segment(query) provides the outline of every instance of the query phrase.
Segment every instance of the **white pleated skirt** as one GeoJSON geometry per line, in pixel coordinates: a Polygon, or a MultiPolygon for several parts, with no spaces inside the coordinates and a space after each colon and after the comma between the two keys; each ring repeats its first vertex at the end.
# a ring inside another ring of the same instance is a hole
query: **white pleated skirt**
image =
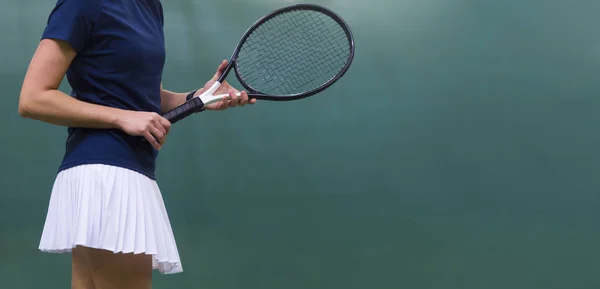
{"type": "Polygon", "coordinates": [[[144,175],[134,171],[114,166],[98,164],[76,166],[59,172],[53,186],[39,247],[40,251],[56,253],[69,252],[77,246],[108,250],[117,253],[149,254],[153,256],[153,268],[163,274],[175,274],[183,271],[174,236],[160,190],[156,182],[144,175]]]}

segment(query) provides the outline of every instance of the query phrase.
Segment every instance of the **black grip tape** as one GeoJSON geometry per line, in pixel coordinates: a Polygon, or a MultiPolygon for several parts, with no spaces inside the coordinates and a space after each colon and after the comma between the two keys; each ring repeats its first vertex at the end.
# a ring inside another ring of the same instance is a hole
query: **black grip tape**
{"type": "Polygon", "coordinates": [[[202,101],[199,97],[195,97],[190,100],[171,110],[162,116],[171,122],[171,124],[175,123],[184,118],[192,114],[193,113],[201,111],[204,107],[204,103],[202,101]]]}

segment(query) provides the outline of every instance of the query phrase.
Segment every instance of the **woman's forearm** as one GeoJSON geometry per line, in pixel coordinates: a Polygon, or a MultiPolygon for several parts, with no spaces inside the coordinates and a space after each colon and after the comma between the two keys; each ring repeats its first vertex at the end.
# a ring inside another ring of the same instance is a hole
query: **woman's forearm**
{"type": "Polygon", "coordinates": [[[57,125],[72,127],[101,128],[119,128],[119,120],[124,110],[84,102],[76,99],[58,90],[49,90],[38,93],[23,91],[19,103],[19,114],[24,117],[38,120],[57,125]]]}
{"type": "Polygon", "coordinates": [[[171,110],[176,107],[182,104],[186,101],[186,96],[190,93],[188,92],[182,93],[178,93],[166,90],[161,88],[161,109],[163,113],[164,113],[171,110]]]}

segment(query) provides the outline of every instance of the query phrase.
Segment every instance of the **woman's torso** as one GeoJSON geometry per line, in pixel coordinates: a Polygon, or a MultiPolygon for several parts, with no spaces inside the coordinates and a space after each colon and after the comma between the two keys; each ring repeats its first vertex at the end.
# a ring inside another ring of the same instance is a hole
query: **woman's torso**
{"type": "MultiPolygon", "coordinates": [[[[67,72],[67,78],[72,89],[71,95],[83,101],[127,110],[160,112],[160,88],[165,57],[165,50],[163,30],[163,11],[159,0],[59,0],[46,29],[47,37],[52,37],[53,27],[62,24],[53,24],[61,18],[74,17],[71,23],[85,25],[85,39],[80,46],[78,53],[67,72]],[[74,5],[70,12],[59,5],[74,5]],[[87,2],[84,8],[81,2],[87,2]],[[53,14],[61,9],[60,13],[53,14]]],[[[114,165],[134,170],[154,179],[155,163],[158,152],[140,137],[130,136],[119,130],[105,129],[69,128],[65,154],[59,170],[82,164],[99,163],[114,165]]]]}

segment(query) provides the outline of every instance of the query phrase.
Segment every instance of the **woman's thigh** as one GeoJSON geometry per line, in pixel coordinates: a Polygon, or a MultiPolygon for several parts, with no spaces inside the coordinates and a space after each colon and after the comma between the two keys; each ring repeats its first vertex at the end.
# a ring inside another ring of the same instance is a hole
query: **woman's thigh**
{"type": "Polygon", "coordinates": [[[82,247],[77,247],[72,250],[72,278],[71,285],[72,289],[95,289],[93,281],[92,271],[91,271],[88,260],[88,256],[86,248],[82,247]]]}
{"type": "Polygon", "coordinates": [[[95,249],[84,247],[78,247],[73,250],[73,289],[119,289],[123,288],[132,289],[151,289],[152,267],[152,256],[144,254],[130,254],[114,253],[110,251],[95,249]],[[76,284],[81,287],[75,287],[76,284]]]}

